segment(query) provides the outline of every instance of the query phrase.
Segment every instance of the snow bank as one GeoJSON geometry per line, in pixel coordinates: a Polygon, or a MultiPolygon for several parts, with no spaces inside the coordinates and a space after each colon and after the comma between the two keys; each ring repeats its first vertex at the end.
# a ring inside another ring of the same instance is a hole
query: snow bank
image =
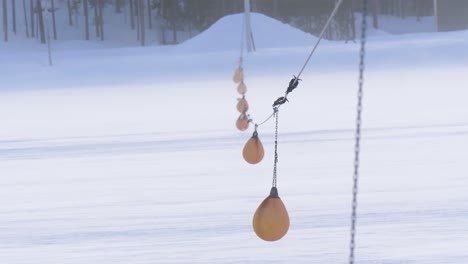
{"type": "MultiPolygon", "coordinates": [[[[256,47],[257,49],[270,48],[279,48],[297,46],[309,46],[314,43],[316,38],[312,35],[304,32],[289,25],[283,23],[270,17],[257,13],[251,13],[252,30],[256,47]]],[[[237,14],[224,17],[220,19],[209,28],[197,36],[179,45],[180,48],[196,51],[216,51],[239,50],[241,45],[241,39],[244,14],[237,14]]]]}

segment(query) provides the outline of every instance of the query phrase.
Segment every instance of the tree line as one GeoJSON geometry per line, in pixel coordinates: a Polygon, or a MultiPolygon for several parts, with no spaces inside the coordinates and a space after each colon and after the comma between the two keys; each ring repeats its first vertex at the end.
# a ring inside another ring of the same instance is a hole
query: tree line
{"type": "MultiPolygon", "coordinates": [[[[145,45],[145,35],[148,30],[155,30],[159,32],[160,45],[179,43],[179,32],[186,32],[190,37],[206,29],[220,18],[226,15],[243,12],[244,6],[244,0],[28,0],[2,0],[2,17],[4,41],[8,41],[9,31],[17,35],[17,7],[23,15],[26,38],[38,38],[41,43],[46,43],[45,26],[44,15],[50,15],[53,38],[58,39],[55,14],[57,10],[56,2],[65,7],[68,15],[68,25],[72,26],[83,20],[84,30],[83,34],[85,40],[89,40],[91,34],[95,34],[98,39],[105,40],[105,24],[104,9],[111,9],[117,14],[125,14],[124,18],[129,18],[129,28],[136,32],[135,36],[141,45],[145,45]]],[[[326,21],[337,0],[250,0],[252,11],[262,13],[311,33],[317,35],[326,21]]],[[[434,15],[433,0],[369,0],[369,6],[372,16],[372,23],[375,28],[379,28],[379,15],[389,15],[403,18],[410,16],[420,17],[434,15]]],[[[342,5],[331,26],[324,37],[333,40],[355,40],[355,13],[360,12],[362,0],[345,0],[342,5]]]]}

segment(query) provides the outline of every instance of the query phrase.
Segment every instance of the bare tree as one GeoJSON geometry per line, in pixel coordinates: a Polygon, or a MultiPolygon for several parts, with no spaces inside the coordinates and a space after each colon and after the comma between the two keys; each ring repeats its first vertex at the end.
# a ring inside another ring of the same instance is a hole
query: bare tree
{"type": "Polygon", "coordinates": [[[35,22],[34,9],[35,11],[34,5],[34,1],[32,0],[30,0],[30,13],[31,29],[31,34],[32,38],[35,38],[35,25],[34,20],[35,22]]]}
{"type": "Polygon", "coordinates": [[[139,4],[140,10],[139,14],[140,28],[141,34],[140,32],[141,45],[144,46],[145,46],[145,38],[144,13],[144,0],[139,0],[139,4]]]}
{"type": "Polygon", "coordinates": [[[84,12],[85,22],[85,39],[88,40],[89,40],[89,22],[88,5],[88,0],[84,0],[83,3],[84,12]]]}
{"type": "Polygon", "coordinates": [[[165,26],[162,21],[164,21],[164,15],[166,7],[165,5],[165,1],[161,1],[160,4],[159,11],[161,19],[162,18],[160,23],[159,24],[161,35],[161,43],[162,45],[166,45],[167,43],[166,37],[166,33],[165,26]]]}
{"type": "Polygon", "coordinates": [[[96,34],[96,37],[100,37],[100,35],[99,28],[100,30],[99,24],[98,7],[98,0],[94,0],[94,18],[96,34]]]}
{"type": "Polygon", "coordinates": [[[278,0],[273,0],[273,14],[276,18],[278,15],[278,0]]]}
{"type": "Polygon", "coordinates": [[[54,0],[51,0],[51,7],[52,17],[53,33],[54,40],[57,40],[57,35],[56,24],[55,9],[54,0]]]}
{"type": "Polygon", "coordinates": [[[140,27],[140,21],[139,17],[140,7],[140,1],[138,0],[134,0],[135,7],[136,23],[137,36],[137,40],[140,40],[140,32],[141,34],[140,27]]]}
{"type": "Polygon", "coordinates": [[[12,0],[11,3],[12,1],[12,28],[15,35],[16,35],[17,32],[16,27],[16,0],[12,0]]]}
{"type": "Polygon", "coordinates": [[[8,28],[7,11],[7,0],[3,0],[3,25],[4,37],[4,41],[7,42],[8,40],[8,28]]]}
{"type": "Polygon", "coordinates": [[[149,29],[152,29],[152,22],[151,5],[150,0],[147,0],[147,4],[148,18],[148,23],[149,29]]]}
{"type": "Polygon", "coordinates": [[[122,12],[121,8],[122,10],[123,1],[121,0],[115,0],[115,11],[116,13],[120,13],[122,12]]]}
{"type": "Polygon", "coordinates": [[[99,19],[100,33],[101,41],[105,40],[104,39],[104,30],[103,23],[104,25],[103,12],[104,0],[98,0],[99,4],[98,3],[99,9],[99,19]]]}
{"type": "Polygon", "coordinates": [[[376,30],[377,29],[379,28],[378,17],[378,4],[379,4],[377,0],[372,0],[371,3],[371,7],[373,19],[373,26],[376,30]]]}
{"type": "Polygon", "coordinates": [[[67,0],[67,5],[68,17],[68,21],[70,26],[74,26],[73,25],[72,13],[70,0],[67,0]]]}
{"type": "Polygon", "coordinates": [[[130,14],[131,28],[132,30],[135,29],[134,13],[133,8],[133,0],[130,0],[129,3],[129,8],[130,6],[129,10],[130,14]]]}
{"type": "Polygon", "coordinates": [[[42,9],[41,0],[36,0],[36,3],[38,15],[38,24],[39,28],[40,40],[42,44],[46,44],[45,30],[44,23],[43,14],[42,9]]]}
{"type": "Polygon", "coordinates": [[[46,0],[45,3],[46,19],[45,17],[46,23],[47,42],[48,52],[48,56],[49,66],[52,66],[52,61],[51,46],[50,41],[49,18],[49,9],[48,4],[49,0],[46,0]]]}
{"type": "Polygon", "coordinates": [[[23,8],[24,18],[25,22],[25,26],[26,34],[27,38],[29,38],[29,28],[28,24],[27,11],[26,4],[25,0],[22,0],[23,8]]]}

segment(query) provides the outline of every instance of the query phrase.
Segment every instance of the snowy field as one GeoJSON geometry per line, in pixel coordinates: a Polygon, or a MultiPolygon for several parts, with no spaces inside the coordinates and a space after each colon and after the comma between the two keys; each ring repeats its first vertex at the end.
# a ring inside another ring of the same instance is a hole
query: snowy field
{"type": "MultiPolygon", "coordinates": [[[[36,46],[27,53],[13,45],[0,45],[0,256],[1,264],[46,264],[253,263],[346,263],[348,255],[358,55],[358,43],[323,42],[302,77],[302,81],[280,113],[278,185],[280,195],[289,212],[291,224],[288,234],[280,241],[271,243],[260,240],[252,230],[251,221],[256,208],[269,192],[272,172],[274,124],[270,122],[258,130],[265,147],[265,159],[258,166],[243,162],[241,150],[253,131],[240,132],[235,129],[237,88],[231,80],[238,56],[240,28],[239,16],[224,18],[206,32],[179,46],[136,48],[105,48],[71,42],[55,43],[54,66],[48,67],[45,46],[36,46]]],[[[357,264],[468,264],[468,31],[395,35],[372,31],[368,46],[365,88],[361,177],[357,242],[357,264]]],[[[283,93],[292,75],[297,73],[309,52],[315,38],[264,16],[254,15],[254,28],[259,50],[245,58],[247,97],[253,119],[260,120],[271,114],[271,103],[283,93]]]]}

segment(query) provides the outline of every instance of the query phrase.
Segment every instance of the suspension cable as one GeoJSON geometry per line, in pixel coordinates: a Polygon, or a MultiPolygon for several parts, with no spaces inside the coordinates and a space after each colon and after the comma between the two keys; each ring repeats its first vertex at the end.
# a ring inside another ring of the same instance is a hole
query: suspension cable
{"type": "Polygon", "coordinates": [[[330,25],[337,12],[343,1],[344,0],[339,0],[336,3],[334,8],[332,12],[321,31],[316,42],[302,67],[297,76],[295,76],[290,82],[285,95],[277,99],[273,104],[273,109],[274,107],[273,113],[268,116],[264,121],[257,123],[252,120],[249,117],[249,121],[254,124],[258,127],[264,124],[271,119],[275,115],[275,111],[277,111],[281,105],[288,101],[287,98],[288,94],[294,90],[298,85],[300,80],[299,78],[303,72],[317,48],[321,41],[326,31],[330,25]]]}
{"type": "Polygon", "coordinates": [[[326,23],[318,37],[318,38],[312,50],[306,60],[304,64],[299,72],[297,76],[297,78],[298,80],[301,74],[302,74],[304,70],[311,58],[319,44],[322,39],[324,34],[328,28],[331,23],[332,20],[336,14],[343,0],[339,0],[339,2],[337,2],[331,14],[326,22],[326,23]]]}

